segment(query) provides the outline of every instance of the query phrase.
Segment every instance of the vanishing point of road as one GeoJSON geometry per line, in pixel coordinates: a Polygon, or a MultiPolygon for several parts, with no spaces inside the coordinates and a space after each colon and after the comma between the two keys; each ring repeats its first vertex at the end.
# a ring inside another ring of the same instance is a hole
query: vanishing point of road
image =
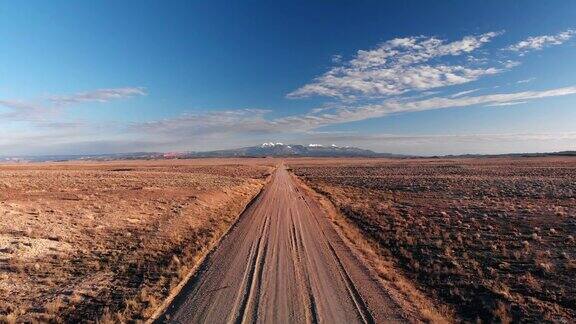
{"type": "Polygon", "coordinates": [[[329,218],[316,201],[294,181],[282,164],[276,170],[262,192],[244,212],[235,225],[223,239],[156,322],[188,323],[361,323],[406,322],[402,313],[373,274],[342,239],[334,228],[329,218]]]}

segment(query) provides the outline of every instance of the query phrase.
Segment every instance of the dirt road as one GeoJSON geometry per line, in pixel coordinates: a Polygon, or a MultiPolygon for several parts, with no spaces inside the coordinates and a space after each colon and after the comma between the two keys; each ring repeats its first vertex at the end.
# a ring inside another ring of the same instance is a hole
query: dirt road
{"type": "Polygon", "coordinates": [[[359,261],[337,233],[325,214],[313,199],[298,187],[284,167],[280,165],[263,191],[243,214],[235,226],[206,260],[194,277],[190,280],[157,322],[190,323],[248,323],[252,322],[273,323],[317,323],[375,323],[405,321],[400,310],[368,269],[359,261]]]}

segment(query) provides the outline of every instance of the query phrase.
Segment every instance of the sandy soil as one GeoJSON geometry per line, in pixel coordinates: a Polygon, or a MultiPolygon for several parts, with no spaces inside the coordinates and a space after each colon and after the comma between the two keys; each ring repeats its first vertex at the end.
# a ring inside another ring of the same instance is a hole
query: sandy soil
{"type": "Polygon", "coordinates": [[[191,323],[255,322],[270,323],[363,323],[404,322],[410,318],[394,300],[375,275],[356,255],[338,234],[327,216],[314,199],[296,183],[282,165],[276,171],[262,193],[243,214],[237,224],[205,262],[168,309],[156,322],[191,323]]]}
{"type": "Polygon", "coordinates": [[[298,176],[333,203],[341,214],[362,233],[383,261],[392,263],[424,293],[452,313],[456,320],[494,322],[573,322],[576,317],[576,283],[574,275],[576,268],[576,158],[490,158],[486,159],[417,159],[395,160],[373,159],[292,159],[287,162],[298,176]]]}
{"type": "Polygon", "coordinates": [[[50,163],[0,166],[0,322],[26,321],[111,322],[145,319],[150,316],[160,303],[230,226],[248,203],[261,189],[275,162],[264,159],[222,159],[218,160],[105,162],[99,163],[50,163]]]}

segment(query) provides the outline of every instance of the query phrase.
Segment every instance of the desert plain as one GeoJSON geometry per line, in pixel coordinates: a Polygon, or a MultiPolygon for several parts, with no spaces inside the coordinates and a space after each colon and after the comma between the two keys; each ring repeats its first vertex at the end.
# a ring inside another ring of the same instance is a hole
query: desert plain
{"type": "MultiPolygon", "coordinates": [[[[267,213],[243,213],[246,209],[257,208],[259,194],[276,177],[287,184],[278,187],[278,192],[309,192],[301,198],[308,206],[318,204],[310,214],[322,213],[322,228],[333,226],[333,233],[358,261],[398,306],[398,311],[410,314],[401,318],[409,322],[573,322],[576,318],[576,159],[568,157],[505,158],[404,159],[349,158],[219,159],[0,164],[0,322],[90,322],[94,323],[141,322],[157,319],[168,301],[196,271],[210,252],[218,248],[221,239],[244,217],[256,217],[267,213]],[[278,167],[288,172],[279,175],[278,167]]],[[[354,302],[362,304],[362,283],[352,279],[345,283],[355,297],[354,302]]],[[[312,246],[314,235],[308,232],[308,241],[312,246]]],[[[274,196],[266,205],[274,207],[274,196]]],[[[346,263],[339,263],[346,274],[346,263]]]]}
{"type": "MultiPolygon", "coordinates": [[[[334,204],[349,226],[357,228],[378,254],[373,259],[387,260],[430,298],[449,319],[468,322],[573,322],[576,317],[576,159],[557,157],[531,158],[510,158],[367,160],[293,160],[289,162],[298,176],[334,204]]],[[[394,281],[394,277],[383,271],[382,276],[394,281]]]]}
{"type": "Polygon", "coordinates": [[[0,167],[0,312],[2,322],[117,322],[142,320],[148,318],[195,264],[226,230],[252,198],[259,192],[274,164],[261,164],[230,160],[223,161],[200,160],[196,161],[142,161],[63,163],[49,163],[18,165],[5,165],[0,167]]]}

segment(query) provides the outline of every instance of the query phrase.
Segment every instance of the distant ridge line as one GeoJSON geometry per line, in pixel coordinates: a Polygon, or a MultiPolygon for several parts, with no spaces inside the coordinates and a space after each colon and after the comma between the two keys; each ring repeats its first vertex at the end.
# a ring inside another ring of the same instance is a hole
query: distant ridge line
{"type": "Polygon", "coordinates": [[[568,151],[533,153],[480,154],[442,155],[424,156],[387,153],[379,153],[371,150],[348,146],[312,144],[307,145],[275,143],[270,142],[257,146],[253,146],[234,149],[194,152],[196,151],[182,152],[144,152],[97,154],[28,155],[14,156],[0,156],[0,162],[10,163],[43,162],[86,161],[140,160],[184,159],[201,158],[227,158],[240,157],[253,158],[276,157],[354,157],[377,158],[463,158],[487,158],[510,157],[540,157],[555,156],[576,157],[576,151],[568,151]]]}

